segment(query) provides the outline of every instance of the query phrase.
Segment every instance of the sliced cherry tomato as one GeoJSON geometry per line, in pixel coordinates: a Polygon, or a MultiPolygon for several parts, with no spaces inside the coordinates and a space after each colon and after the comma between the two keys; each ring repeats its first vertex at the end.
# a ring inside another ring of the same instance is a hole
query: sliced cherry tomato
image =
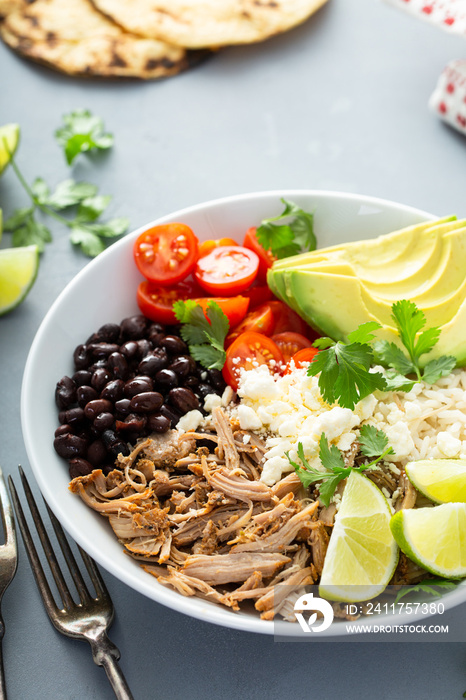
{"type": "Polygon", "coordinates": [[[283,362],[283,356],[278,347],[271,339],[264,335],[250,331],[240,335],[230,346],[226,352],[226,359],[223,371],[223,376],[226,382],[236,391],[238,387],[238,377],[240,369],[250,370],[259,365],[266,364],[275,372],[283,362]]]}
{"type": "Polygon", "coordinates": [[[230,328],[233,328],[243,320],[247,313],[249,305],[249,300],[247,297],[239,296],[224,298],[215,297],[201,298],[196,298],[193,300],[200,305],[205,312],[210,301],[214,301],[218,304],[229,320],[230,328]]]}
{"type": "Polygon", "coordinates": [[[267,285],[260,285],[258,286],[253,286],[244,292],[243,293],[244,296],[248,296],[250,300],[250,309],[254,309],[254,308],[267,302],[273,299],[273,295],[271,291],[267,285]]]}
{"type": "Polygon", "coordinates": [[[172,308],[174,303],[179,300],[184,300],[191,299],[200,293],[199,287],[194,282],[190,281],[180,282],[176,285],[172,287],[163,287],[147,281],[144,281],[139,284],[137,291],[137,303],[142,313],[153,321],[169,325],[173,325],[178,323],[172,308]]]}
{"type": "Polygon", "coordinates": [[[271,308],[275,318],[275,332],[276,334],[288,331],[294,332],[314,339],[318,337],[317,335],[300,316],[284,303],[280,301],[271,300],[273,301],[268,302],[271,308]]]}
{"type": "Polygon", "coordinates": [[[255,253],[246,248],[236,245],[216,248],[212,252],[198,260],[194,273],[195,278],[203,289],[210,294],[219,295],[232,295],[239,294],[247,289],[252,283],[256,277],[259,265],[259,259],[255,253]]]}
{"type": "Polygon", "coordinates": [[[291,359],[286,367],[285,374],[288,374],[292,371],[290,365],[292,360],[296,368],[300,368],[307,364],[311,362],[318,352],[317,348],[311,347],[307,347],[298,351],[291,359]]]}
{"type": "Polygon", "coordinates": [[[151,228],[139,235],[135,242],[133,250],[136,264],[143,276],[150,281],[163,286],[171,286],[187,277],[194,268],[198,257],[198,239],[189,227],[181,223],[169,223],[151,228]]]}
{"type": "Polygon", "coordinates": [[[234,240],[230,238],[222,238],[218,239],[203,241],[199,246],[199,258],[203,257],[211,252],[218,247],[233,246],[238,246],[239,244],[234,240]]]}
{"type": "Polygon", "coordinates": [[[227,336],[225,342],[226,349],[238,336],[247,331],[252,331],[269,336],[273,333],[274,327],[274,319],[273,314],[268,304],[265,304],[249,312],[240,324],[233,328],[227,336]]]}
{"type": "Polygon", "coordinates": [[[307,349],[312,347],[312,342],[300,333],[286,331],[286,332],[272,335],[272,339],[277,345],[281,351],[286,363],[300,350],[307,348],[307,349]]]}
{"type": "Polygon", "coordinates": [[[252,250],[258,255],[260,261],[259,265],[258,278],[261,282],[266,282],[267,272],[277,258],[269,250],[265,250],[263,246],[258,242],[256,235],[256,227],[252,227],[247,231],[243,242],[243,246],[252,250]]]}

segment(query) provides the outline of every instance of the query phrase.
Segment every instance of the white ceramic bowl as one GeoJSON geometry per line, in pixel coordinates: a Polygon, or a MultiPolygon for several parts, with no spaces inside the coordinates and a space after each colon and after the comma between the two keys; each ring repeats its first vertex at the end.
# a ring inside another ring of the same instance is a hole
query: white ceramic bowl
{"type": "MultiPolygon", "coordinates": [[[[201,240],[220,237],[242,238],[246,230],[263,219],[280,213],[284,208],[279,198],[284,197],[315,213],[315,228],[319,247],[376,236],[433,217],[429,214],[406,206],[374,198],[334,192],[296,190],[247,194],[212,201],[182,210],[156,220],[116,243],[92,261],[71,281],[52,306],[41,325],[31,347],[24,374],[22,390],[22,428],[27,451],[34,475],[47,502],[70,535],[101,565],[124,583],[159,603],[202,620],[233,628],[260,633],[296,633],[296,624],[265,621],[252,614],[235,612],[199,599],[185,597],[159,584],[133,560],[124,554],[105,519],[87,507],[79,498],[68,491],[68,471],[66,462],[58,457],[53,448],[53,435],[58,423],[54,394],[56,382],[64,375],[73,373],[72,359],[73,349],[104,323],[119,321],[139,311],[136,302],[136,289],[141,277],[134,264],[132,256],[132,242],[147,226],[172,221],[180,221],[190,226],[201,240]]],[[[466,599],[466,590],[461,586],[444,597],[445,607],[452,607],[466,599]]],[[[336,636],[345,632],[342,624],[335,623],[321,635],[336,636]]],[[[413,622],[412,614],[404,622],[413,622]]],[[[377,624],[383,624],[382,618],[377,618],[377,624]]]]}

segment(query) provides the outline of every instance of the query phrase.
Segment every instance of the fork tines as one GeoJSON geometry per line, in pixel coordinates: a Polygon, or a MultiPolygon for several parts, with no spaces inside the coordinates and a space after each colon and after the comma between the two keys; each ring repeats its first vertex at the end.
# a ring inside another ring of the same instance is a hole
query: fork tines
{"type": "Polygon", "coordinates": [[[0,509],[5,539],[4,544],[0,546],[0,600],[4,592],[14,576],[17,568],[17,553],[15,524],[11,505],[2,471],[0,467],[0,509]]]}

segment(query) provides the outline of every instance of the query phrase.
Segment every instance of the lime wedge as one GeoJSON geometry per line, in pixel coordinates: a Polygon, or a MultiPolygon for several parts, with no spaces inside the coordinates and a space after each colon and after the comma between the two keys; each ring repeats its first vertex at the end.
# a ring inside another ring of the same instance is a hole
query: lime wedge
{"type": "Polygon", "coordinates": [[[392,517],[391,524],[391,530],[400,547],[407,556],[421,566],[432,573],[441,577],[454,578],[466,577],[466,503],[448,503],[439,506],[413,509],[401,510],[392,517]]]}
{"type": "Polygon", "coordinates": [[[15,154],[19,141],[20,129],[18,124],[8,124],[0,127],[0,174],[2,173],[10,161],[10,156],[15,154]]]}
{"type": "Polygon", "coordinates": [[[36,244],[31,246],[2,249],[0,251],[0,315],[6,314],[20,304],[26,296],[31,288],[37,275],[39,264],[39,253],[36,244]]]}
{"type": "Polygon", "coordinates": [[[388,502],[378,487],[366,477],[353,471],[348,478],[329,544],[324,564],[319,590],[321,596],[330,600],[350,602],[364,601],[379,595],[385,588],[392,576],[398,561],[398,548],[390,530],[391,511],[388,502]]]}
{"type": "Polygon", "coordinates": [[[404,469],[415,488],[428,498],[437,503],[446,503],[455,502],[466,503],[466,459],[431,459],[408,463],[404,469]]]}

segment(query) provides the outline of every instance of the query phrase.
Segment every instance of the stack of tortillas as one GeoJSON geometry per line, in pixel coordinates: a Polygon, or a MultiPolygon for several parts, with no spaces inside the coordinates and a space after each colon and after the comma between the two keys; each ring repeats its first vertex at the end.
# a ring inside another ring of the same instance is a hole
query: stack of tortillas
{"type": "Polygon", "coordinates": [[[197,63],[210,54],[210,50],[228,45],[258,42],[285,31],[303,22],[327,0],[91,0],[0,0],[0,34],[5,43],[21,55],[49,66],[67,74],[94,77],[134,77],[144,79],[153,79],[171,76],[197,63]]]}

